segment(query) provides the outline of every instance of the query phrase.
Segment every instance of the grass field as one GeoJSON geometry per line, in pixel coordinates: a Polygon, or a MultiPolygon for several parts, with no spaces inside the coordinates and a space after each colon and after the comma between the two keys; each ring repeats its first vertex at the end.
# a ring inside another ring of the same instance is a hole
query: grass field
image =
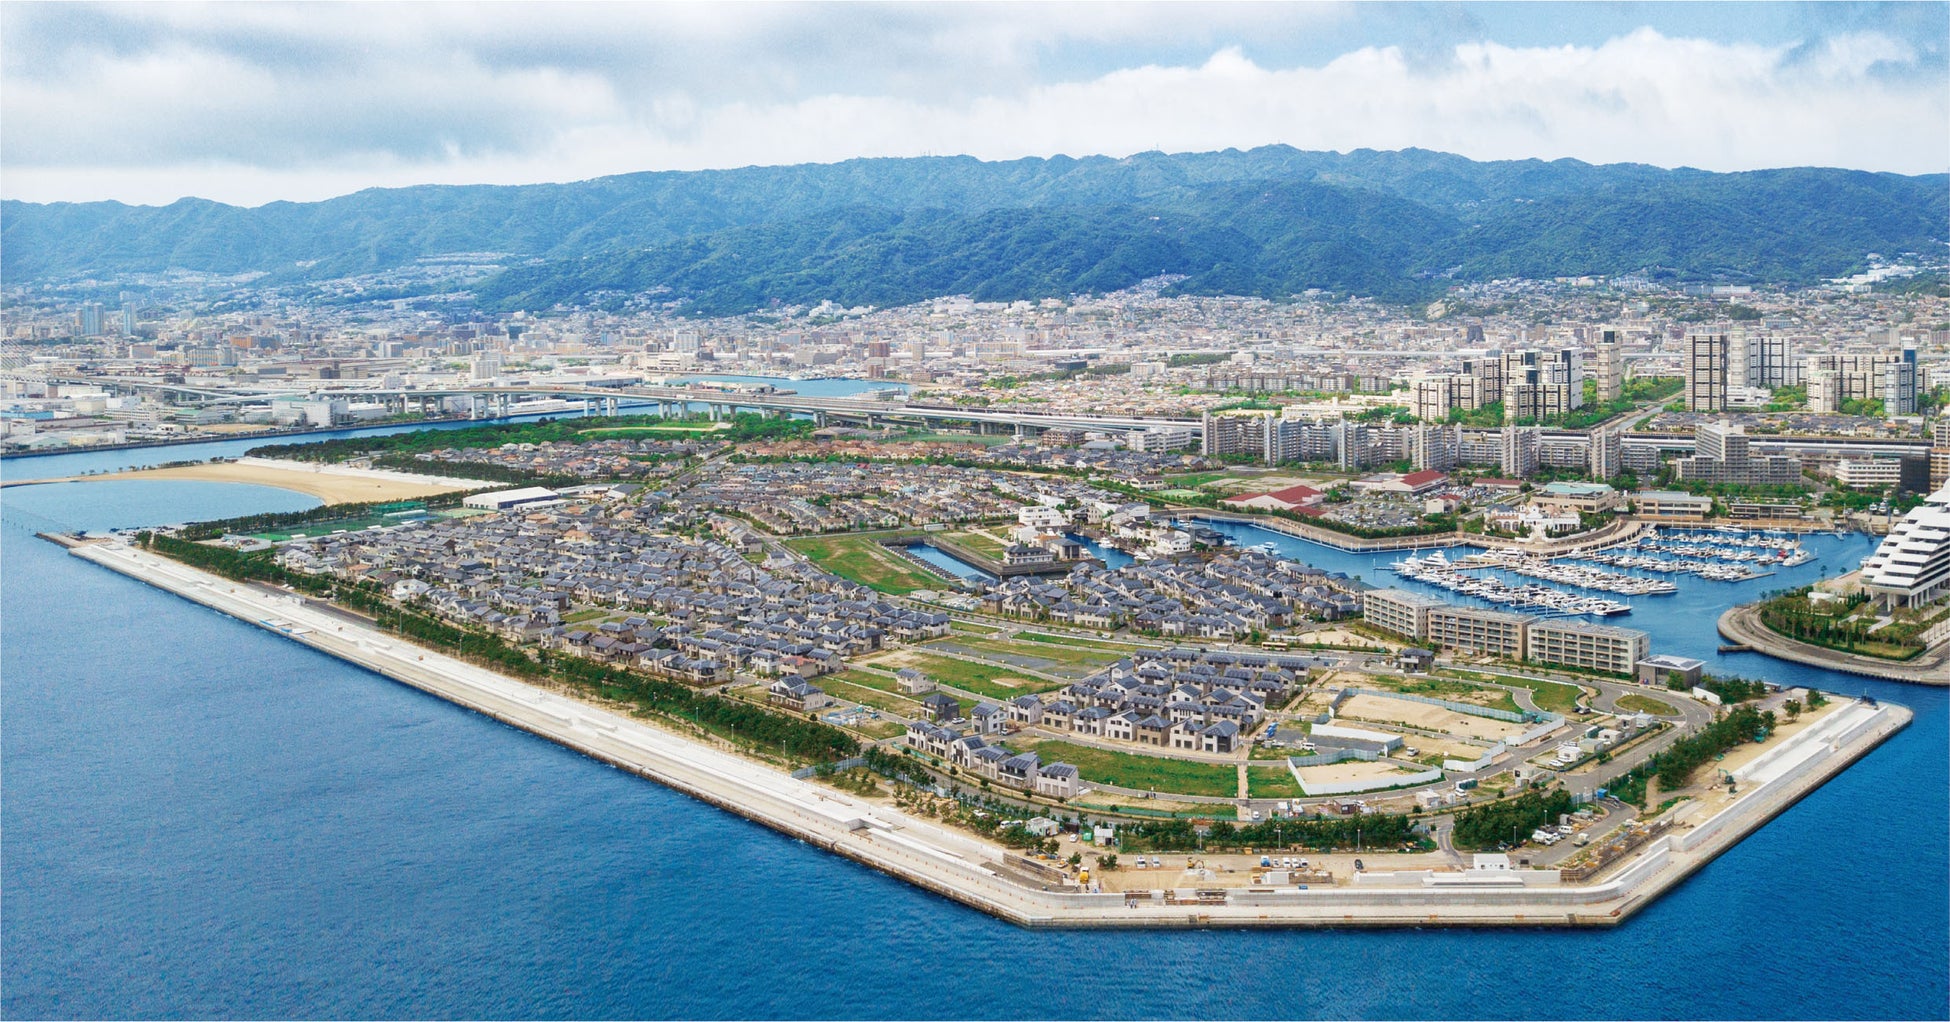
{"type": "Polygon", "coordinates": [[[1368,679],[1373,688],[1446,700],[1513,712],[1521,712],[1511,692],[1501,689],[1474,685],[1466,682],[1426,676],[1402,677],[1375,675],[1368,679]]]}
{"type": "Polygon", "coordinates": [[[996,627],[959,620],[954,620],[951,625],[951,634],[982,636],[992,636],[998,634],[1002,629],[996,627]]]}
{"type": "Polygon", "coordinates": [[[892,694],[901,695],[898,683],[893,677],[876,672],[857,668],[851,668],[822,677],[815,683],[824,684],[829,679],[874,689],[892,694]]]}
{"type": "Polygon", "coordinates": [[[1230,473],[1224,472],[1205,472],[1169,477],[1169,481],[1177,487],[1186,488],[1195,488],[1229,478],[1230,473]]]}
{"type": "Polygon", "coordinates": [[[290,529],[251,534],[252,538],[275,542],[281,542],[295,536],[318,537],[342,531],[347,532],[362,531],[374,526],[385,527],[395,527],[406,523],[403,519],[378,515],[336,520],[308,522],[290,529]]]}
{"type": "Polygon", "coordinates": [[[1537,679],[1497,676],[1494,680],[1501,684],[1530,689],[1535,703],[1542,710],[1568,715],[1575,712],[1577,703],[1583,696],[1583,690],[1576,686],[1537,679]]]}
{"type": "MultiPolygon", "coordinates": [[[[1106,750],[1052,740],[1034,742],[1034,749],[1044,763],[1066,762],[1076,766],[1084,779],[1133,789],[1171,793],[1226,797],[1237,796],[1237,769],[1230,765],[1192,762],[1106,750]]],[[[1019,740],[1016,744],[1030,746],[1031,742],[1019,740]]]]}
{"type": "Polygon", "coordinates": [[[815,679],[813,683],[840,702],[848,704],[862,704],[909,718],[919,717],[920,705],[905,698],[882,691],[834,680],[838,674],[815,679]]]}
{"type": "Polygon", "coordinates": [[[1655,698],[1634,693],[1620,697],[1615,704],[1618,710],[1637,713],[1641,712],[1661,716],[1678,716],[1679,710],[1670,704],[1655,698]]]}
{"type": "Polygon", "coordinates": [[[951,542],[957,543],[976,553],[1000,561],[1006,549],[1004,543],[986,532],[970,531],[944,533],[943,538],[951,542]]]}
{"type": "Polygon", "coordinates": [[[1115,654],[1118,659],[1148,649],[1157,649],[1156,645],[1138,645],[1023,631],[1016,634],[1016,639],[1028,642],[1068,646],[1105,652],[1115,654]]]}
{"type": "Polygon", "coordinates": [[[954,659],[944,656],[913,652],[903,653],[906,662],[941,684],[996,699],[1005,700],[1027,693],[1041,693],[1062,687],[1064,683],[1030,676],[1020,671],[954,659]],[[1017,684],[1004,684],[1001,679],[1009,679],[1017,684]]]}
{"type": "Polygon", "coordinates": [[[1254,798],[1298,799],[1306,796],[1289,769],[1282,766],[1278,769],[1264,768],[1248,769],[1249,796],[1254,798]]]}
{"type": "Polygon", "coordinates": [[[1095,648],[1085,648],[1047,643],[1027,643],[1004,639],[990,638],[962,637],[951,639],[959,645],[996,656],[1017,657],[1045,661],[1053,664],[1077,666],[1106,666],[1132,651],[1109,652],[1095,648]]]}
{"type": "Polygon", "coordinates": [[[1010,442],[1015,439],[1012,435],[982,435],[963,433],[926,433],[915,435],[902,435],[888,438],[886,442],[926,442],[967,443],[986,447],[999,445],[1010,442]]]}
{"type": "Polygon", "coordinates": [[[893,595],[904,595],[920,590],[936,590],[950,587],[948,583],[926,572],[867,538],[854,536],[809,537],[787,541],[788,546],[811,559],[822,568],[847,579],[893,595]]]}

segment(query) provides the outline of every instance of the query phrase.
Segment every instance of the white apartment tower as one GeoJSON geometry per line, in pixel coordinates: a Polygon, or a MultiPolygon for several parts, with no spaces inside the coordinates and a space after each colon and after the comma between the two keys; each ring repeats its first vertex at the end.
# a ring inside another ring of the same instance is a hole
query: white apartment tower
{"type": "Polygon", "coordinates": [[[1687,411],[1719,412],[1725,409],[1729,384],[1731,340],[1724,324],[1691,331],[1687,338],[1685,407],[1687,411]]]}
{"type": "Polygon", "coordinates": [[[1622,396],[1623,376],[1623,359],[1619,349],[1618,332],[1613,329],[1603,329],[1599,334],[1596,343],[1596,398],[1601,403],[1612,401],[1622,396]]]}

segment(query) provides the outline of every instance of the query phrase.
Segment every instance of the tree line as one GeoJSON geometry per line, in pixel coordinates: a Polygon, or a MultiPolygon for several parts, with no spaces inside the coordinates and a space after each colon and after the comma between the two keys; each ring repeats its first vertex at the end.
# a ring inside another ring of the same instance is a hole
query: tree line
{"type": "MultiPolygon", "coordinates": [[[[217,538],[224,535],[243,534],[285,530],[292,526],[318,522],[341,521],[369,517],[405,502],[364,502],[344,504],[329,504],[306,510],[290,512],[269,512],[190,524],[177,531],[179,539],[195,541],[217,538]]],[[[439,509],[459,506],[466,493],[455,492],[420,498],[417,502],[430,509],[439,509]]]]}
{"type": "Polygon", "coordinates": [[[1210,823],[1203,838],[1197,833],[1197,823],[1186,819],[1155,820],[1147,819],[1119,825],[1119,847],[1132,851],[1177,851],[1197,849],[1208,851],[1235,851],[1247,848],[1263,849],[1304,848],[1321,851],[1364,848],[1389,849],[1421,841],[1411,817],[1398,814],[1359,814],[1351,816],[1318,815],[1265,821],[1243,825],[1223,820],[1210,823]]]}
{"type": "Polygon", "coordinates": [[[1549,792],[1528,791],[1511,799],[1464,809],[1456,814],[1452,838],[1458,846],[1472,848],[1492,847],[1500,843],[1518,844],[1528,834],[1545,825],[1555,823],[1559,815],[1575,811],[1575,803],[1570,793],[1560,788],[1549,792]]]}

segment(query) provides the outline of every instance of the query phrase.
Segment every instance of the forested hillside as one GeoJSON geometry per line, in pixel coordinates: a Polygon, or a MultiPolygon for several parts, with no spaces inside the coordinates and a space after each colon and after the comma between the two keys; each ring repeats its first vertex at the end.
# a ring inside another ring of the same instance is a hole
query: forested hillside
{"type": "Polygon", "coordinates": [[[509,187],[435,186],[362,192],[326,201],[243,208],[189,198],[164,207],[6,202],[0,209],[0,273],[9,283],[172,270],[269,273],[269,281],[321,280],[386,270],[453,253],[491,253],[508,270],[477,285],[487,309],[541,308],[655,293],[699,313],[728,313],[779,303],[897,304],[948,293],[1006,300],[1121,288],[1161,272],[1180,276],[1184,293],[1282,296],[1313,288],[1403,302],[1424,300],[1459,280],[1643,272],[1667,280],[1803,283],[1856,270],[1867,253],[1941,252],[1950,219],[1950,179],[1806,168],[1733,174],[1561,161],[1478,162],[1430,151],[1323,153],[1268,147],[1249,151],[983,162],[967,158],[876,159],[821,165],[625,175],[569,184],[509,187]]]}

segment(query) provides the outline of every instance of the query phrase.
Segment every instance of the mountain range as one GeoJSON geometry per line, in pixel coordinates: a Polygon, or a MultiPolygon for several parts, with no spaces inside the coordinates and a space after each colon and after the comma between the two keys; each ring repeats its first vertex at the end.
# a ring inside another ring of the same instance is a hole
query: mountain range
{"type": "Polygon", "coordinates": [[[1814,167],[1730,173],[1571,161],[1480,161],[1424,150],[1324,153],[1274,146],[1242,151],[983,162],[967,157],[853,160],[835,164],[630,174],[565,184],[374,189],[319,202],[240,207],[193,198],[154,208],[113,203],[0,203],[0,275],[10,284],[180,270],[266,274],[266,283],[320,281],[391,270],[458,253],[492,253],[501,270],[471,285],[481,308],[505,311],[568,304],[617,305],[647,295],[695,314],[727,314],[786,304],[896,305],[950,293],[1002,301],[1118,289],[1167,273],[1179,293],[1282,297],[1313,288],[1404,303],[1437,297],[1456,281],[1636,274],[1664,281],[1803,284],[1861,269],[1868,254],[1941,253],[1950,229],[1950,175],[1906,176],[1814,167]]]}

